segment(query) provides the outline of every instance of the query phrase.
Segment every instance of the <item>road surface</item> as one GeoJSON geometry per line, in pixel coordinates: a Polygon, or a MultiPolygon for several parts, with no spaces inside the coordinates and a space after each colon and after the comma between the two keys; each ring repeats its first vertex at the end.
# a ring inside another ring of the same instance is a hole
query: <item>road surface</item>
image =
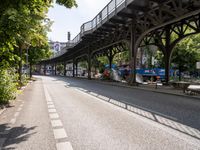
{"type": "Polygon", "coordinates": [[[173,149],[180,150],[196,150],[200,149],[200,101],[193,99],[151,92],[147,91],[107,85],[87,80],[59,77],[37,76],[38,79],[27,87],[14,104],[0,115],[0,146],[4,149],[35,150],[86,150],[135,150],[133,149],[144,150],[150,149],[159,150],[169,150],[173,149]]]}

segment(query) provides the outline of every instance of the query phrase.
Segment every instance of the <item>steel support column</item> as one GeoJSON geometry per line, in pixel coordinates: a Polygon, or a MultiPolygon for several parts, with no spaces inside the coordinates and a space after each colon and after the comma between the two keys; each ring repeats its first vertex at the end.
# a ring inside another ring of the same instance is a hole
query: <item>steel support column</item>
{"type": "Polygon", "coordinates": [[[91,80],[91,54],[89,50],[88,57],[88,79],[91,80]]]}
{"type": "Polygon", "coordinates": [[[171,37],[170,28],[168,25],[166,28],[166,36],[165,51],[164,55],[165,59],[165,78],[166,84],[168,84],[170,76],[170,62],[172,50],[171,43],[171,37]]]}
{"type": "Polygon", "coordinates": [[[75,77],[75,59],[73,59],[73,77],[75,77]]]}
{"type": "Polygon", "coordinates": [[[51,64],[51,72],[53,76],[54,74],[54,65],[51,64]]]}
{"type": "Polygon", "coordinates": [[[135,22],[132,22],[131,27],[131,39],[130,46],[131,58],[132,56],[130,65],[131,67],[131,74],[129,83],[132,85],[136,84],[136,65],[137,51],[137,47],[135,46],[136,40],[136,26],[135,22]]]}
{"type": "Polygon", "coordinates": [[[43,72],[44,70],[44,75],[46,75],[46,64],[44,64],[44,69],[43,72]]]}
{"type": "Polygon", "coordinates": [[[78,77],[78,61],[76,61],[75,64],[75,76],[78,77]]]}
{"type": "Polygon", "coordinates": [[[55,62],[54,67],[55,69],[54,72],[55,77],[57,74],[57,64],[55,62]]]}
{"type": "Polygon", "coordinates": [[[43,65],[39,64],[39,74],[43,73],[42,72],[42,66],[43,65]]]}
{"type": "Polygon", "coordinates": [[[109,69],[112,69],[112,62],[114,57],[112,51],[112,49],[109,49],[109,52],[107,56],[109,61],[109,69]]]}
{"type": "Polygon", "coordinates": [[[64,76],[66,76],[66,62],[63,63],[64,69],[64,76]]]}

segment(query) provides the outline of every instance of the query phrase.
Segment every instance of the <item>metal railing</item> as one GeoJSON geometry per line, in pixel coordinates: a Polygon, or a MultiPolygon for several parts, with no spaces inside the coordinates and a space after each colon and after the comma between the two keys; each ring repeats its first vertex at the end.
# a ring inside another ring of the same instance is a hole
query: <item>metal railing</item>
{"type": "MultiPolygon", "coordinates": [[[[80,29],[80,33],[71,41],[69,42],[73,45],[72,47],[76,46],[81,40],[81,37],[88,33],[88,32],[93,31],[97,29],[99,25],[100,25],[104,24],[102,23],[109,19],[109,15],[113,14],[111,13],[116,13],[117,9],[122,5],[124,4],[124,6],[123,8],[127,6],[127,4],[132,2],[135,0],[111,0],[95,17],[95,18],[90,21],[87,22],[82,25],[80,29]]],[[[61,52],[60,52],[58,56],[56,56],[56,57],[60,56],[61,52]]]]}
{"type": "Polygon", "coordinates": [[[113,0],[111,1],[96,15],[94,19],[85,23],[81,26],[81,32],[78,34],[81,34],[81,38],[83,36],[85,32],[92,31],[98,27],[98,26],[102,24],[102,22],[103,22],[108,19],[109,15],[116,11],[118,7],[122,5],[122,4],[126,4],[124,5],[125,7],[127,3],[125,2],[128,0],[113,0]]]}

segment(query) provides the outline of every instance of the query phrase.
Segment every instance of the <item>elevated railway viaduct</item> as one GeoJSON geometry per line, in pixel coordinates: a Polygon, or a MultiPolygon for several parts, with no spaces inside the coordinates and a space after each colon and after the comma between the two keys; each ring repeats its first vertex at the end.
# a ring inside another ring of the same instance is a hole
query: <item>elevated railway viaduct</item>
{"type": "Polygon", "coordinates": [[[114,53],[120,52],[126,50],[127,45],[129,47],[130,51],[132,74],[131,83],[136,83],[136,58],[139,47],[150,45],[155,45],[163,52],[165,64],[165,78],[167,83],[169,79],[170,59],[172,54],[173,49],[177,43],[186,37],[200,32],[200,0],[111,0],[94,19],[83,24],[80,29],[80,33],[71,41],[68,43],[68,47],[62,52],[56,56],[50,59],[41,61],[40,64],[46,65],[49,64],[64,63],[62,64],[73,63],[73,76],[75,76],[75,70],[78,59],[85,58],[88,63],[88,78],[91,78],[91,59],[95,57],[106,55],[109,59],[111,65],[113,57],[113,48],[115,49],[114,53]]]}

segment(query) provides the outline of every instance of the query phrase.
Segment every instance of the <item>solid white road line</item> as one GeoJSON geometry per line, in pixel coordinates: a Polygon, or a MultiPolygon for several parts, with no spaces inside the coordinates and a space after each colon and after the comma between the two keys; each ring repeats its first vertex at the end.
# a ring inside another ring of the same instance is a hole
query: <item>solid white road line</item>
{"type": "Polygon", "coordinates": [[[60,128],[62,129],[53,129],[53,131],[55,139],[60,139],[67,138],[67,135],[64,128],[60,128]]]}
{"type": "Polygon", "coordinates": [[[73,150],[73,149],[70,142],[63,142],[61,143],[57,143],[56,146],[57,150],[73,150]]]}

